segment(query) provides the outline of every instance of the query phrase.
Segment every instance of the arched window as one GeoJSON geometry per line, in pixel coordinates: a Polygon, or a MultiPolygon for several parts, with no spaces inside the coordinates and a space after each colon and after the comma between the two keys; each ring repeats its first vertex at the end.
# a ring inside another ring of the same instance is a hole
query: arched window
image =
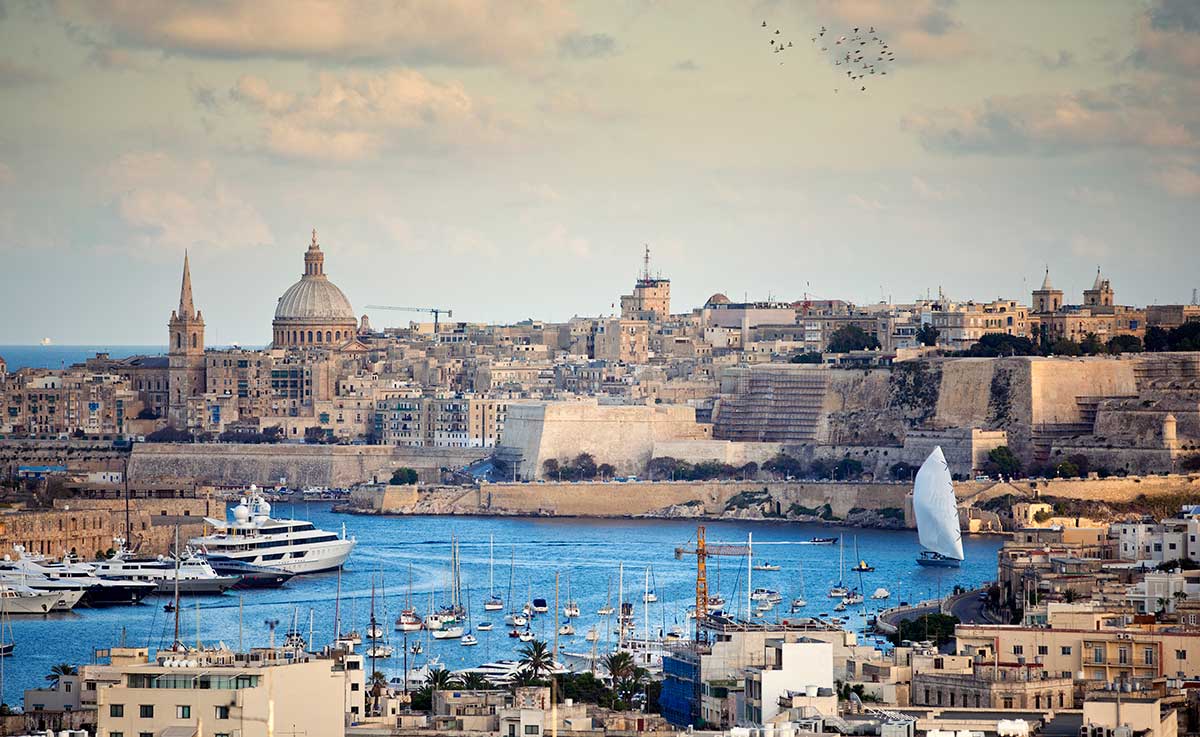
{"type": "Polygon", "coordinates": [[[193,349],[197,347],[198,343],[198,337],[196,333],[191,333],[191,346],[193,349]]]}
{"type": "Polygon", "coordinates": [[[339,341],[341,340],[341,331],[335,331],[335,339],[339,341]]]}
{"type": "Polygon", "coordinates": [[[325,339],[327,343],[332,341],[332,332],[327,330],[326,333],[325,339]]]}
{"type": "Polygon", "coordinates": [[[182,336],[180,333],[176,333],[175,338],[176,336],[176,348],[181,348],[182,346],[182,336]]]}
{"type": "Polygon", "coordinates": [[[316,342],[318,343],[322,343],[323,341],[323,337],[322,333],[320,330],[316,331],[316,342]]]}
{"type": "Polygon", "coordinates": [[[307,341],[310,345],[313,341],[313,333],[310,329],[307,334],[307,341]]]}

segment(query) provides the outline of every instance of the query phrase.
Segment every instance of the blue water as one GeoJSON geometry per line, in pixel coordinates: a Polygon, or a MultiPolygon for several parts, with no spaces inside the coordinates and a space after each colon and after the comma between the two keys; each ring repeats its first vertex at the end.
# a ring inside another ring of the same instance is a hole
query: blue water
{"type": "MultiPolygon", "coordinates": [[[[463,585],[469,588],[473,620],[490,620],[497,628],[477,634],[481,644],[469,649],[452,640],[426,642],[424,655],[410,661],[410,668],[434,654],[450,669],[512,656],[521,643],[507,635],[501,612],[486,613],[481,610],[488,586],[488,538],[495,536],[495,587],[509,605],[509,560],[515,554],[513,601],[523,602],[531,595],[553,602],[555,570],[561,574],[561,604],[566,602],[567,577],[584,616],[575,621],[576,637],[560,640],[560,648],[586,652],[590,646],[582,639],[588,628],[601,622],[596,613],[610,594],[616,605],[618,563],[625,563],[625,601],[634,602],[639,633],[644,625],[642,594],[648,565],[660,602],[650,605],[651,632],[677,624],[688,627],[685,610],[694,600],[695,558],[674,559],[674,547],[694,543],[695,523],[684,521],[442,517],[377,517],[335,514],[324,504],[278,504],[274,515],[309,518],[320,528],[339,531],[342,524],[359,542],[342,576],[342,628],[364,630],[369,613],[372,578],[382,571],[386,593],[376,598],[380,620],[386,620],[394,646],[403,636],[390,630],[403,601],[410,563],[413,571],[413,600],[421,614],[427,612],[430,592],[443,603],[452,534],[459,539],[463,585]]],[[[712,522],[707,524],[709,542],[743,542],[753,532],[756,561],[768,560],[783,567],[779,572],[753,572],[752,585],[779,589],[786,599],[768,617],[783,616],[791,599],[800,593],[797,573],[803,561],[807,615],[833,611],[825,592],[838,578],[838,547],[778,544],[846,533],[846,568],[854,565],[853,540],[857,534],[860,555],[877,568],[862,578],[867,596],[881,585],[891,590],[890,603],[935,597],[959,584],[972,587],[994,577],[998,537],[964,537],[966,560],[961,569],[926,569],[913,562],[919,548],[915,532],[845,529],[790,523],[712,522]]],[[[127,645],[164,646],[171,642],[174,618],[161,610],[166,599],[154,596],[140,606],[76,611],[47,618],[13,618],[16,655],[5,660],[4,697],[8,703],[19,703],[23,689],[41,686],[52,664],[91,662],[93,649],[120,644],[123,628],[127,645]]],[[[337,575],[329,573],[295,578],[284,589],[252,591],[200,598],[200,636],[205,643],[221,640],[234,649],[239,645],[239,597],[243,605],[243,646],[268,644],[267,619],[279,619],[282,632],[296,615],[306,636],[312,611],[317,644],[328,642],[333,634],[337,575]]],[[[726,597],[728,610],[745,609],[745,559],[712,557],[709,566],[710,589],[726,597]]],[[[182,616],[182,640],[196,641],[195,600],[189,600],[182,616]]],[[[553,617],[547,614],[534,619],[534,631],[549,640],[553,634],[553,617]]],[[[392,676],[402,671],[399,646],[395,661],[378,665],[392,676]]],[[[847,574],[847,583],[857,586],[858,574],[847,574]]],[[[868,611],[874,602],[850,610],[868,611]]]]}
{"type": "Polygon", "coordinates": [[[54,345],[47,346],[33,345],[0,345],[0,355],[6,362],[10,372],[25,368],[62,369],[77,363],[81,363],[99,353],[107,352],[114,360],[136,355],[155,355],[165,353],[168,347],[164,345],[54,345]]]}

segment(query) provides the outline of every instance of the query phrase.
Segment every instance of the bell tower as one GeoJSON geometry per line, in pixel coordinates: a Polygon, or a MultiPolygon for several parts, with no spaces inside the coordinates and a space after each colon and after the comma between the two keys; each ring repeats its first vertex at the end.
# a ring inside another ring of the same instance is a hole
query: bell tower
{"type": "Polygon", "coordinates": [[[187,399],[205,392],[204,335],[204,323],[202,314],[194,308],[188,256],[185,251],[180,297],[178,308],[172,312],[169,322],[168,379],[168,421],[171,426],[184,430],[187,424],[187,399]]]}

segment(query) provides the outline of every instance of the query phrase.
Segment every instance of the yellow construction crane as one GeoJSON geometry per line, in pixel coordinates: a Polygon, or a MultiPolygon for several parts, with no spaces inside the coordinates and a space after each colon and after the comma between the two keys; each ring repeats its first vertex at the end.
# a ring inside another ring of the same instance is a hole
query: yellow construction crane
{"type": "Polygon", "coordinates": [[[751,554],[750,545],[734,544],[722,544],[706,545],[706,529],[704,525],[697,527],[696,548],[675,547],[675,559],[681,559],[685,555],[695,555],[697,559],[695,624],[695,638],[699,642],[702,623],[708,612],[707,558],[711,556],[728,556],[743,557],[751,554]]]}
{"type": "Polygon", "coordinates": [[[367,305],[365,309],[379,309],[395,311],[430,313],[434,316],[434,327],[435,341],[437,336],[440,315],[445,315],[452,318],[452,310],[448,309],[392,306],[374,305],[367,305]]]}

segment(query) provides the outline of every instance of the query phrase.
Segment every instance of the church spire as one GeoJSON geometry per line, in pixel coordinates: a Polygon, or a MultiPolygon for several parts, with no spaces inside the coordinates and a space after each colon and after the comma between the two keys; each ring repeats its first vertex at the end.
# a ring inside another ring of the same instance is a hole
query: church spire
{"type": "Polygon", "coordinates": [[[304,258],[305,262],[305,268],[304,275],[307,277],[319,277],[323,276],[323,262],[324,258],[319,246],[315,228],[312,231],[312,238],[309,246],[304,258]]]}
{"type": "Polygon", "coordinates": [[[179,317],[185,319],[192,318],[195,314],[192,292],[189,263],[187,251],[185,249],[185,255],[178,313],[179,317]]]}

